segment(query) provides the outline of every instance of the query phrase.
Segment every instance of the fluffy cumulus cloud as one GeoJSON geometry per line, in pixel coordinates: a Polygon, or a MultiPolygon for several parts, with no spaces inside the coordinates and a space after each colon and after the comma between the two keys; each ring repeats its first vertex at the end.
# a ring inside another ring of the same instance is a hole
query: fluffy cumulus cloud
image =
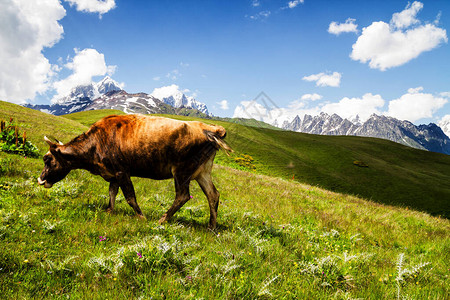
{"type": "Polygon", "coordinates": [[[402,95],[399,99],[390,100],[388,110],[386,114],[401,120],[406,120],[414,122],[423,118],[430,118],[441,108],[449,101],[442,97],[427,93],[423,93],[423,87],[413,88],[409,89],[407,94],[402,95]]]}
{"type": "Polygon", "coordinates": [[[353,49],[350,55],[351,59],[364,63],[368,63],[371,68],[382,70],[402,65],[417,57],[422,53],[431,50],[448,41],[446,30],[438,27],[434,24],[422,24],[416,17],[418,13],[423,7],[422,3],[416,1],[407,6],[402,12],[396,13],[393,16],[390,24],[381,21],[373,22],[370,26],[363,28],[362,33],[352,47],[353,49]]]}
{"type": "Polygon", "coordinates": [[[382,114],[381,110],[385,103],[384,99],[379,95],[374,95],[370,93],[366,93],[360,98],[351,98],[345,97],[338,102],[334,103],[327,103],[321,108],[321,112],[324,112],[330,114],[336,114],[344,118],[351,120],[358,116],[362,122],[366,120],[373,114],[382,114]]]}
{"type": "MultiPolygon", "coordinates": [[[[178,85],[174,84],[170,85],[159,88],[155,88],[151,94],[154,97],[158,99],[162,99],[175,95],[179,95],[181,96],[183,92],[180,89],[178,85]]],[[[190,90],[184,90],[184,92],[188,92],[190,90]]]]}
{"type": "Polygon", "coordinates": [[[96,50],[88,48],[81,51],[75,49],[75,55],[73,59],[64,66],[73,73],[64,79],[57,81],[53,85],[57,93],[52,100],[53,104],[63,97],[69,94],[73,87],[80,85],[86,85],[92,83],[92,78],[95,76],[111,75],[115,72],[116,66],[109,66],[106,64],[104,55],[96,50]]]}
{"type": "Polygon", "coordinates": [[[220,109],[224,110],[228,110],[229,109],[229,105],[227,100],[223,100],[219,102],[218,102],[220,109]]]}
{"type": "Polygon", "coordinates": [[[332,34],[339,35],[342,33],[350,33],[348,32],[358,33],[357,24],[355,24],[356,19],[349,18],[343,23],[331,22],[328,29],[328,32],[332,34]]]}
{"type": "Polygon", "coordinates": [[[335,87],[339,87],[342,74],[338,72],[333,72],[332,74],[324,73],[320,73],[307,76],[306,76],[302,78],[303,80],[312,82],[314,81],[316,82],[316,86],[327,87],[325,86],[335,87]]]}
{"type": "Polygon", "coordinates": [[[23,103],[28,99],[32,99],[39,93],[45,93],[50,87],[51,78],[54,73],[54,67],[42,53],[44,48],[51,47],[62,38],[63,28],[58,22],[65,16],[65,10],[58,0],[37,1],[21,0],[5,0],[0,2],[0,9],[1,13],[0,26],[0,99],[16,103],[23,103]]]}
{"type": "Polygon", "coordinates": [[[396,28],[406,28],[412,25],[420,23],[420,22],[416,17],[416,16],[423,7],[423,3],[416,1],[411,4],[409,3],[405,9],[401,12],[397,13],[394,13],[392,17],[391,22],[396,28]]]}
{"type": "Polygon", "coordinates": [[[286,116],[282,113],[284,109],[280,109],[273,107],[268,107],[266,102],[259,102],[255,100],[250,101],[243,101],[235,108],[234,112],[233,117],[238,118],[246,118],[253,119],[266,122],[266,123],[273,124],[273,122],[281,117],[286,116]]]}
{"type": "Polygon", "coordinates": [[[314,94],[305,94],[301,96],[301,100],[305,100],[316,101],[322,99],[322,96],[316,93],[312,93],[314,94]]]}
{"type": "Polygon", "coordinates": [[[72,6],[75,6],[78,11],[86,12],[91,13],[99,13],[100,16],[115,8],[116,7],[115,0],[64,0],[67,2],[72,6]]]}
{"type": "MultiPolygon", "coordinates": [[[[39,94],[44,94],[56,88],[58,94],[63,91],[70,82],[78,83],[83,78],[91,78],[80,69],[78,62],[86,52],[81,52],[79,57],[66,66],[75,72],[64,80],[59,81],[53,86],[57,73],[61,71],[61,67],[57,65],[52,65],[43,53],[45,48],[51,48],[62,39],[64,30],[59,22],[67,13],[59,0],[43,0],[39,1],[21,0],[1,0],[0,5],[1,16],[0,26],[0,99],[16,103],[24,103],[28,100],[33,99],[39,94]]],[[[104,1],[88,0],[66,0],[72,5],[76,5],[78,10],[89,12],[97,12],[101,15],[112,9],[115,5],[114,1],[108,0],[104,1]]],[[[102,73],[103,68],[99,70],[91,73],[102,73]]],[[[106,72],[111,72],[111,68],[106,67],[106,72]]]]}

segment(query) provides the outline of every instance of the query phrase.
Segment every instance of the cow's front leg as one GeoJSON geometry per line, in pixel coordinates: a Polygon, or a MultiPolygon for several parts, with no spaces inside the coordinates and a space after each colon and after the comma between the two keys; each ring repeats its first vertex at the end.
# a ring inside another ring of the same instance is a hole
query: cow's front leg
{"type": "Polygon", "coordinates": [[[176,176],[175,177],[175,182],[176,196],[174,201],[172,205],[167,212],[163,215],[159,221],[160,224],[164,222],[169,220],[190,198],[189,187],[190,182],[190,178],[186,178],[182,179],[176,176]]]}
{"type": "Polygon", "coordinates": [[[109,205],[106,211],[108,212],[112,212],[114,208],[115,204],[116,195],[117,195],[119,189],[119,185],[118,182],[114,181],[112,181],[111,183],[110,181],[109,192],[109,205]]]}
{"type": "Polygon", "coordinates": [[[142,212],[137,203],[134,189],[130,176],[127,174],[122,172],[118,172],[117,177],[118,183],[124,195],[127,202],[135,211],[140,218],[145,219],[145,217],[142,213],[142,212]]]}

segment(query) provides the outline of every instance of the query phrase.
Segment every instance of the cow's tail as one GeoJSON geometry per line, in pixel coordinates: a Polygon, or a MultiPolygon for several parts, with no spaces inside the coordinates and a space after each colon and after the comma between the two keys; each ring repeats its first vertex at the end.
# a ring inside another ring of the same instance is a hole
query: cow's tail
{"type": "Polygon", "coordinates": [[[215,128],[211,130],[206,130],[205,128],[204,132],[206,136],[209,141],[213,142],[218,149],[223,149],[225,153],[229,156],[229,152],[234,152],[230,146],[223,141],[226,135],[226,130],[221,126],[215,126],[215,128]]]}

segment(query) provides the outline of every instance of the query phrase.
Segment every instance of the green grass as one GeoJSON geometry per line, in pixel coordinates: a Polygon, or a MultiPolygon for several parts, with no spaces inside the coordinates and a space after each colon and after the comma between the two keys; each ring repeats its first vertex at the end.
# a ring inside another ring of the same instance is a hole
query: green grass
{"type": "MultiPolygon", "coordinates": [[[[213,179],[221,195],[218,219],[218,229],[214,232],[208,230],[209,211],[205,197],[196,182],[191,184],[192,199],[166,224],[159,226],[157,220],[170,206],[175,197],[172,180],[161,181],[133,178],[138,201],[147,220],[139,220],[119,193],[115,213],[104,213],[108,203],[108,184],[99,177],[82,170],[73,171],[62,181],[47,189],[38,186],[36,180],[43,167],[42,159],[33,159],[0,152],[0,278],[0,294],[2,299],[57,298],[93,299],[272,299],[393,299],[397,298],[426,299],[446,299],[449,293],[450,221],[411,209],[381,204],[353,196],[334,192],[292,180],[256,174],[267,172],[288,178],[291,174],[278,165],[263,166],[264,159],[270,159],[276,144],[264,146],[264,142],[276,137],[272,132],[223,122],[229,131],[228,139],[235,149],[250,149],[257,171],[247,172],[219,165],[213,169],[213,179]],[[245,138],[252,141],[244,148],[245,138]],[[256,143],[261,149],[254,151],[256,143]]],[[[35,144],[48,131],[65,141],[88,128],[75,121],[27,110],[31,118],[21,118],[21,125],[31,129],[26,133],[35,144]]],[[[326,143],[315,136],[299,135],[303,143],[310,139],[308,146],[320,150],[307,152],[308,145],[295,151],[300,138],[287,145],[288,133],[279,132],[280,154],[299,159],[304,155],[315,162],[326,157],[326,143]]],[[[381,161],[391,162],[381,146],[387,145],[379,140],[349,140],[357,150],[366,149],[381,161]]],[[[361,156],[349,161],[353,168],[364,171],[373,169],[378,159],[361,156]],[[353,166],[355,160],[364,161],[370,168],[353,166]]],[[[2,115],[21,114],[23,109],[0,103],[2,115]]],[[[403,153],[403,171],[409,173],[406,157],[416,158],[416,152],[403,153]]],[[[340,159],[346,152],[337,146],[332,153],[340,159]]],[[[220,154],[218,159],[221,163],[232,165],[233,161],[220,154]]],[[[78,115],[78,121],[88,125],[90,116],[78,115]]],[[[421,161],[409,163],[430,163],[430,159],[426,157],[421,161]]],[[[392,159],[398,159],[399,154],[393,154],[392,159]]]]}
{"type": "Polygon", "coordinates": [[[416,299],[445,299],[449,292],[448,272],[450,257],[449,221],[411,210],[383,205],[287,180],[278,179],[218,166],[213,170],[213,178],[221,194],[217,232],[207,230],[209,215],[206,199],[196,183],[191,184],[193,199],[184,206],[169,223],[159,227],[157,221],[170,205],[174,196],[173,181],[156,181],[133,178],[139,203],[148,220],[139,220],[121,195],[114,214],[106,214],[108,184],[99,177],[80,170],[71,172],[67,178],[48,190],[37,185],[36,180],[42,166],[40,160],[0,153],[0,248],[0,293],[4,299],[33,298],[63,298],[124,299],[140,297],[162,299],[233,299],[266,298],[283,299],[346,299],[350,298],[385,299],[396,298],[400,286],[400,296],[416,299]]]}

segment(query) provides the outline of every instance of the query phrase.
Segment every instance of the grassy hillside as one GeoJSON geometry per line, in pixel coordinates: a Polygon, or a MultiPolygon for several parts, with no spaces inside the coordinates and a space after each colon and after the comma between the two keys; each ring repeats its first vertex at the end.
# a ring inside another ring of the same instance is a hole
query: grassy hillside
{"type": "Polygon", "coordinates": [[[264,122],[253,119],[237,118],[223,118],[217,117],[216,120],[232,123],[234,123],[247,126],[261,128],[266,128],[276,130],[282,130],[279,128],[271,125],[264,122]]]}
{"type": "Polygon", "coordinates": [[[80,134],[88,128],[78,122],[47,114],[42,112],[6,102],[0,101],[0,120],[9,121],[10,117],[20,128],[20,132],[26,131],[29,139],[40,149],[42,154],[45,154],[48,150],[48,144],[43,140],[44,135],[53,136],[62,141],[66,142],[73,138],[75,134],[80,134]]]}
{"type": "MultiPolygon", "coordinates": [[[[36,180],[43,166],[42,160],[26,158],[0,152],[0,275],[0,293],[2,299],[45,298],[105,299],[199,299],[349,299],[353,298],[376,299],[408,298],[417,299],[444,299],[449,295],[450,221],[405,208],[388,206],[285,179],[280,179],[220,166],[214,168],[213,179],[221,194],[218,219],[218,229],[214,232],[207,230],[209,211],[205,197],[196,183],[191,184],[192,198],[168,224],[158,225],[157,221],[174,199],[173,182],[133,178],[139,203],[148,221],[138,220],[120,193],[114,214],[106,213],[108,185],[99,177],[82,170],[72,171],[66,179],[47,190],[37,185],[36,180]]],[[[37,144],[43,133],[50,132],[65,141],[88,128],[75,121],[23,109],[0,102],[2,115],[29,113],[29,118],[20,119],[21,126],[29,129],[28,135],[37,144]]],[[[272,132],[224,123],[230,132],[229,141],[236,149],[248,149],[260,155],[255,163],[258,172],[278,171],[274,175],[283,175],[283,164],[265,165],[260,162],[266,158],[262,152],[274,151],[273,147],[263,147],[263,140],[270,141],[272,132]],[[244,148],[245,139],[250,139],[248,147],[244,148]],[[261,149],[253,150],[258,143],[261,149]]],[[[287,155],[300,156],[292,147],[286,145],[282,134],[278,140],[287,155]]],[[[77,115],[78,121],[88,124],[89,114],[77,115]]],[[[310,143],[323,150],[324,141],[310,143]]],[[[303,142],[316,137],[300,135],[303,142]]],[[[223,163],[236,164],[220,156],[223,163]]],[[[373,162],[364,159],[369,165],[370,171],[373,162]]]]}
{"type": "MultiPolygon", "coordinates": [[[[450,218],[450,156],[443,154],[419,150],[381,139],[349,136],[323,136],[245,126],[214,120],[200,120],[207,123],[221,124],[229,131],[226,140],[233,148],[236,154],[229,157],[220,152],[215,162],[237,168],[247,169],[236,164],[236,158],[246,154],[254,158],[253,166],[256,173],[288,179],[292,179],[338,192],[356,195],[382,203],[412,208],[450,218]],[[361,167],[353,163],[357,161],[362,162],[369,167],[361,167]]],[[[65,116],[66,118],[76,120],[86,125],[92,124],[101,117],[102,112],[84,112],[65,116]]],[[[168,117],[186,120],[195,120],[191,118],[172,115],[168,117]]],[[[111,113],[107,110],[104,115],[111,113]]]]}

